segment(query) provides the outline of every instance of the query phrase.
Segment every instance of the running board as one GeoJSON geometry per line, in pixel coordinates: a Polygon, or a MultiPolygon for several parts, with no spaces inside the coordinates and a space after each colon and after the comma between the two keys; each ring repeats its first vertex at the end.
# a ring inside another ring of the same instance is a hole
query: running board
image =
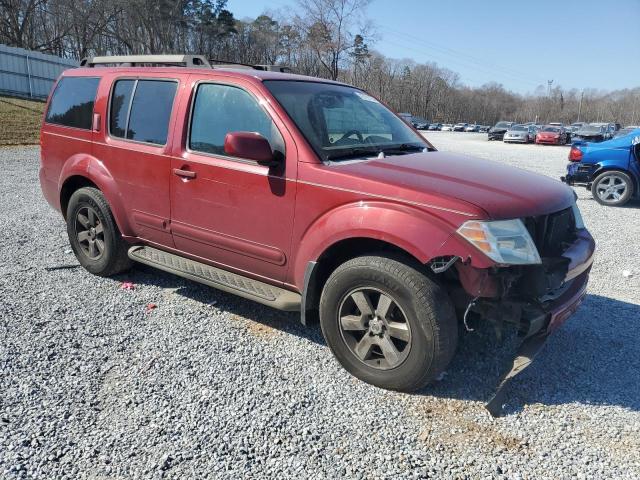
{"type": "Polygon", "coordinates": [[[147,246],[133,246],[128,251],[128,256],[133,260],[159,269],[218,289],[230,293],[285,311],[300,311],[301,295],[297,293],[202,263],[177,255],[147,246]]]}

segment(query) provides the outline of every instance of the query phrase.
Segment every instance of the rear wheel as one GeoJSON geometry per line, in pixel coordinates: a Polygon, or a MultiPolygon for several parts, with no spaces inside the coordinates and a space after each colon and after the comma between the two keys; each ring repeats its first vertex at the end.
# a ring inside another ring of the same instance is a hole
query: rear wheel
{"type": "Polygon", "coordinates": [[[67,232],[71,246],[80,264],[91,273],[102,276],[110,276],[121,272],[131,267],[132,263],[127,254],[127,243],[123,240],[115,222],[108,204],[100,190],[90,187],[84,187],[73,193],[69,201],[67,212],[67,232]]]}
{"type": "Polygon", "coordinates": [[[628,202],[632,195],[634,186],[631,177],[626,173],[619,171],[609,171],[601,174],[596,178],[591,187],[592,193],[597,202],[603,205],[610,206],[621,206],[628,202]]]}
{"type": "Polygon", "coordinates": [[[457,322],[452,304],[446,292],[423,274],[403,260],[379,256],[364,256],[348,261],[336,269],[328,280],[323,290],[320,303],[320,318],[322,331],[327,343],[342,366],[354,376],[368,383],[384,388],[403,391],[412,391],[424,386],[444,370],[454,353],[457,341],[457,322]]]}

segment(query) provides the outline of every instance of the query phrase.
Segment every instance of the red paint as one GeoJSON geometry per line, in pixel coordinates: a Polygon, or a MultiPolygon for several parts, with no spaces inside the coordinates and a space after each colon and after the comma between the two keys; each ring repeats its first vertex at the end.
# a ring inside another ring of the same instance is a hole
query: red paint
{"type": "Polygon", "coordinates": [[[555,180],[496,163],[448,153],[428,152],[353,163],[324,165],[275,99],[263,85],[265,79],[311,80],[307,77],[251,70],[213,70],[174,68],[123,68],[69,69],[64,76],[97,76],[101,78],[94,109],[94,130],[87,131],[43,123],[41,184],[46,200],[58,210],[64,183],[80,176],[94,183],[105,195],[123,236],[132,243],[145,243],[301,292],[306,265],[339,241],[356,238],[378,239],[393,244],[424,263],[437,256],[458,255],[466,261],[465,276],[473,286],[495,264],[455,233],[457,228],[468,219],[505,219],[541,215],[567,208],[574,202],[572,189],[555,180]],[[186,148],[188,122],[195,89],[201,81],[218,82],[242,88],[256,98],[274,122],[284,141],[286,156],[278,167],[264,165],[274,159],[263,138],[254,133],[236,132],[227,135],[224,148],[233,157],[193,152],[186,148]],[[160,78],[178,81],[166,146],[155,146],[109,136],[108,102],[113,82],[120,78],[160,78]]]}

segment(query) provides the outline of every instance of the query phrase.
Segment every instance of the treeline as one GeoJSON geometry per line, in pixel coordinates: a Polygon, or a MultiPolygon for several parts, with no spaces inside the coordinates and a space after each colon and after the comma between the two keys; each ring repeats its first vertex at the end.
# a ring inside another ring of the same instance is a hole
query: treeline
{"type": "Polygon", "coordinates": [[[640,124],[640,88],[610,92],[568,90],[557,87],[549,92],[542,87],[528,95],[514,94],[496,82],[474,88],[463,86],[457,73],[432,63],[419,64],[412,61],[386,58],[372,49],[376,26],[365,20],[369,0],[298,0],[296,8],[283,15],[262,15],[253,20],[238,20],[227,8],[227,0],[0,0],[0,43],[77,59],[96,54],[189,53],[203,54],[212,59],[251,64],[287,64],[298,73],[340,80],[363,88],[385,101],[396,111],[409,112],[430,120],[450,123],[461,121],[491,124],[501,119],[538,122],[615,121],[625,124],[640,124]]]}

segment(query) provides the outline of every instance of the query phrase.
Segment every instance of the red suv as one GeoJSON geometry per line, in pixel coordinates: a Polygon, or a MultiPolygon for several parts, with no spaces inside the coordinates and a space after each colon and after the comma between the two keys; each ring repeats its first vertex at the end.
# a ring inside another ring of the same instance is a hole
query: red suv
{"type": "Polygon", "coordinates": [[[374,97],[354,87],[322,79],[251,68],[211,68],[201,57],[97,57],[62,75],[51,94],[42,127],[40,180],[46,200],[65,217],[70,243],[81,265],[98,276],[114,275],[139,262],[281,309],[300,311],[303,323],[318,317],[327,343],[341,364],[358,379],[386,388],[408,391],[420,388],[442,372],[455,353],[459,320],[514,324],[525,337],[545,336],[575,311],[584,294],[595,246],[582,221],[572,189],[553,179],[488,161],[440,152],[374,97]]]}

